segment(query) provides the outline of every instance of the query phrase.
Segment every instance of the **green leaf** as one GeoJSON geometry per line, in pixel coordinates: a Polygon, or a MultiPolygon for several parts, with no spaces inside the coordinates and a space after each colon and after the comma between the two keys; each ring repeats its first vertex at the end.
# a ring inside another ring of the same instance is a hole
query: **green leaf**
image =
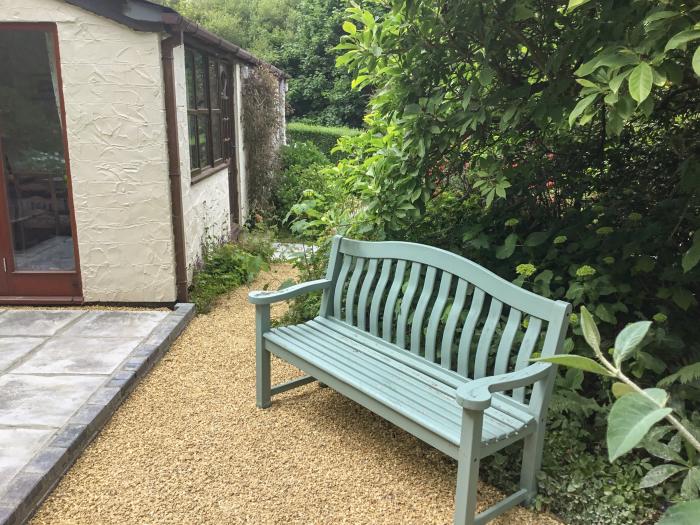
{"type": "Polygon", "coordinates": [[[653,72],[649,64],[642,62],[633,69],[628,79],[628,83],[631,96],[639,104],[645,100],[650,94],[653,81],[653,72]]]}
{"type": "Polygon", "coordinates": [[[679,472],[687,470],[687,467],[679,465],[668,464],[666,465],[660,465],[650,470],[640,481],[639,488],[649,488],[658,485],[679,472]]]}
{"type": "Polygon", "coordinates": [[[696,75],[700,76],[700,46],[698,46],[698,47],[694,53],[692,59],[692,66],[694,71],[696,75]]]}
{"type": "Polygon", "coordinates": [[[347,33],[351,35],[355,35],[357,33],[357,29],[354,23],[353,23],[349,21],[345,21],[342,26],[343,30],[347,33]]]}
{"type": "Polygon", "coordinates": [[[616,366],[619,368],[621,362],[628,358],[643,340],[651,325],[651,321],[641,321],[629,324],[620,332],[616,338],[613,356],[616,366]]]}
{"type": "Polygon", "coordinates": [[[700,30],[685,30],[673,36],[667,43],[665,47],[665,51],[676,49],[690,41],[700,38],[700,30]]]}
{"type": "Polygon", "coordinates": [[[570,0],[567,8],[567,12],[571,12],[581,6],[589,2],[591,0],[570,0]]]}
{"type": "Polygon", "coordinates": [[[629,75],[632,71],[632,69],[629,69],[617,75],[609,82],[609,86],[613,93],[617,94],[622,83],[629,75]]]}
{"type": "Polygon", "coordinates": [[[664,418],[673,411],[669,408],[661,408],[645,396],[639,393],[631,393],[620,398],[614,403],[608,418],[607,442],[609,457],[611,462],[636,447],[653,425],[664,418]]]}
{"type": "Polygon", "coordinates": [[[528,247],[534,247],[538,246],[542,244],[546,241],[549,236],[549,232],[534,232],[529,234],[524,243],[528,247]]]}
{"type": "Polygon", "coordinates": [[[505,240],[503,245],[497,248],[495,254],[498,259],[506,259],[510,257],[513,253],[515,249],[517,240],[517,234],[511,233],[505,240]]]}
{"type": "Polygon", "coordinates": [[[653,13],[646,18],[643,23],[644,25],[648,25],[655,21],[668,18],[677,16],[679,14],[674,11],[658,11],[653,13]]]}
{"type": "Polygon", "coordinates": [[[696,300],[692,292],[685,288],[675,288],[672,295],[672,299],[679,307],[685,311],[692,305],[696,303],[696,300]]]}
{"type": "Polygon", "coordinates": [[[624,383],[620,382],[615,382],[612,386],[612,392],[615,397],[619,398],[629,393],[634,392],[634,389],[630,386],[624,383]]]}
{"type": "MultiPolygon", "coordinates": [[[[695,267],[700,261],[700,230],[697,230],[693,235],[693,242],[691,246],[687,252],[683,255],[682,262],[682,266],[685,274],[686,273],[695,267]]],[[[697,49],[700,50],[700,47],[697,49]]]]}
{"type": "Polygon", "coordinates": [[[571,128],[575,122],[578,118],[595,100],[599,96],[598,92],[593,94],[589,95],[579,101],[569,116],[569,124],[571,128]]]}
{"type": "Polygon", "coordinates": [[[589,346],[593,349],[599,352],[600,350],[600,340],[601,342],[600,334],[591,314],[585,307],[581,307],[581,326],[584,337],[589,346]]]}
{"type": "Polygon", "coordinates": [[[669,508],[663,515],[660,521],[657,522],[657,525],[697,525],[700,512],[700,499],[697,499],[676,504],[669,508]]]}
{"type": "Polygon", "coordinates": [[[607,369],[597,362],[589,358],[576,355],[559,355],[555,356],[532,359],[532,361],[536,361],[549,362],[555,364],[577,369],[605,376],[612,377],[612,374],[607,369]]]}

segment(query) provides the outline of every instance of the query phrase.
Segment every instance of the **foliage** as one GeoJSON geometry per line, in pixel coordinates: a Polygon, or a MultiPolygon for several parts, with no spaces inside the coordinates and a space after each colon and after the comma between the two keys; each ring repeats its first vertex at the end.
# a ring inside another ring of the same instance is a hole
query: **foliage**
{"type": "Polygon", "coordinates": [[[252,282],[260,270],[269,268],[267,264],[260,255],[253,255],[230,243],[203,248],[202,267],[195,271],[192,287],[190,291],[190,299],[194,302],[199,313],[206,313],[210,311],[217,297],[233,289],[238,286],[252,282]]]}
{"type": "Polygon", "coordinates": [[[316,124],[360,126],[367,101],[363,93],[350,91],[352,76],[346,71],[335,68],[335,59],[338,53],[332,49],[339,43],[342,32],[341,24],[346,0],[160,0],[163,4],[168,5],[212,32],[250,51],[258,57],[284,70],[290,77],[287,98],[291,116],[316,124]]]}
{"type": "Polygon", "coordinates": [[[300,142],[309,142],[314,144],[325,155],[336,161],[340,158],[332,150],[335,148],[339,138],[346,136],[352,136],[356,135],[360,132],[354,128],[322,126],[298,122],[290,122],[287,127],[287,132],[289,143],[300,142]]]}
{"type": "Polygon", "coordinates": [[[273,204],[280,223],[286,223],[288,214],[294,205],[298,203],[305,191],[322,192],[326,189],[327,183],[323,168],[329,165],[329,160],[312,142],[294,142],[290,145],[282,147],[282,170],[273,192],[273,204]]]}
{"type": "Polygon", "coordinates": [[[700,417],[700,413],[689,414],[684,407],[673,402],[667,391],[661,388],[642,389],[623,372],[622,363],[633,356],[648,333],[651,323],[644,321],[628,324],[617,336],[611,352],[612,361],[602,353],[600,334],[591,314],[586,308],[582,306],[580,315],[583,336],[595,355],[596,361],[583,356],[563,355],[536,359],[594,373],[619,380],[612,385],[612,392],[617,399],[608,414],[607,445],[610,463],[640,445],[651,454],[665,461],[651,469],[640,482],[640,488],[654,487],[675,478],[682,481],[676,499],[687,502],[681,508],[671,507],[663,516],[661,523],[682,525],[691,522],[684,519],[684,514],[700,516],[700,426],[696,424],[700,417]],[[657,426],[663,419],[669,424],[657,426]],[[669,432],[673,436],[668,439],[669,432]]]}
{"type": "Polygon", "coordinates": [[[242,112],[247,169],[249,174],[248,191],[248,199],[251,210],[265,210],[271,207],[271,195],[279,168],[280,159],[279,152],[282,144],[283,116],[280,107],[279,79],[266,67],[261,66],[251,70],[243,81],[242,94],[243,107],[242,112]]]}
{"type": "Polygon", "coordinates": [[[273,260],[275,251],[274,243],[277,237],[278,232],[276,227],[267,225],[263,222],[259,222],[255,227],[244,229],[237,242],[238,247],[242,250],[246,252],[259,257],[264,261],[268,263],[273,260]]]}

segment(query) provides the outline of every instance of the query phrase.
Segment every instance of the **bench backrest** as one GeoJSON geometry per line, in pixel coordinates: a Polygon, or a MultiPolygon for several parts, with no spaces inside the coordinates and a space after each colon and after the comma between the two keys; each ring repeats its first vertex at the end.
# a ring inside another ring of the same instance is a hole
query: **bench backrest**
{"type": "MultiPolygon", "coordinates": [[[[332,248],[327,277],[336,283],[323,297],[321,315],[335,318],[381,338],[426,360],[467,378],[478,378],[519,370],[529,365],[533,352],[549,357],[560,351],[568,324],[570,304],[545,298],[518,287],[469,260],[447,251],[419,244],[403,242],[370,242],[335,237],[332,248]]],[[[521,388],[512,394],[519,402],[524,400],[525,392],[521,388]]]]}

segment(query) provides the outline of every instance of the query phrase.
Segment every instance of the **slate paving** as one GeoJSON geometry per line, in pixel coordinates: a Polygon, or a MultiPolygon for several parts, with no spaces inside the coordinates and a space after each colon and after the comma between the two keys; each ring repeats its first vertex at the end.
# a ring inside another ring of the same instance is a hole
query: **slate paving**
{"type": "Polygon", "coordinates": [[[178,304],[173,311],[99,310],[0,309],[0,525],[14,525],[25,521],[100,429],[136,383],[164,353],[194,315],[193,304],[178,304]]]}

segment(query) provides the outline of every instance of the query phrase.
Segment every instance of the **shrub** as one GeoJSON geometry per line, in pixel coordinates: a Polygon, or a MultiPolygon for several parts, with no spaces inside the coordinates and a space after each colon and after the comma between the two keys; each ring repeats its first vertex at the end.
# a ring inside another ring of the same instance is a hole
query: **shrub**
{"type": "Polygon", "coordinates": [[[321,152],[317,146],[310,142],[295,142],[283,148],[282,153],[282,162],[283,170],[278,179],[277,184],[273,192],[272,201],[276,211],[278,223],[285,223],[287,215],[293,206],[297,204],[306,190],[312,190],[316,192],[324,192],[327,185],[327,179],[322,169],[330,164],[326,155],[321,152]]]}
{"type": "Polygon", "coordinates": [[[340,137],[347,136],[353,136],[359,134],[359,130],[345,127],[329,127],[310,124],[299,122],[290,122],[287,127],[288,142],[292,143],[299,142],[309,142],[315,144],[322,153],[328,156],[334,161],[338,161],[338,156],[332,151],[340,137]]]}
{"type": "Polygon", "coordinates": [[[264,222],[258,222],[251,228],[244,229],[237,242],[238,247],[245,252],[259,257],[266,262],[270,262],[274,259],[275,248],[273,244],[277,237],[277,227],[268,225],[264,222]]]}
{"type": "Polygon", "coordinates": [[[203,313],[209,312],[217,297],[241,285],[250,283],[262,269],[267,269],[268,265],[261,256],[251,254],[232,244],[228,243],[211,247],[205,247],[203,255],[201,268],[195,272],[191,289],[190,298],[195,304],[198,312],[203,313]]]}

